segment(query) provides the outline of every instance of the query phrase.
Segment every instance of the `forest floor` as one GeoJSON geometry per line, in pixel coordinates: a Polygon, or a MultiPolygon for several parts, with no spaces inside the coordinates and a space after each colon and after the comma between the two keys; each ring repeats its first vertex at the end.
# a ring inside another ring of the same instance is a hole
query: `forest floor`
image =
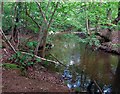
{"type": "Polygon", "coordinates": [[[58,74],[54,73],[51,72],[47,70],[48,71],[43,71],[42,69],[39,73],[35,71],[34,70],[35,75],[34,77],[30,77],[32,75],[29,75],[29,77],[26,77],[21,75],[20,70],[16,69],[3,69],[2,72],[2,92],[69,92],[68,88],[65,86],[59,77],[58,74]]]}
{"type": "MultiPolygon", "coordinates": [[[[21,71],[19,70],[21,69],[10,69],[2,67],[2,92],[30,92],[34,93],[35,92],[70,92],[68,88],[64,83],[60,74],[56,72],[51,71],[44,67],[40,65],[39,67],[39,71],[38,69],[29,70],[27,73],[27,75],[23,75],[21,71]]],[[[2,56],[3,56],[1,60],[0,60],[3,64],[6,63],[11,63],[9,62],[5,62],[8,57],[9,59],[9,55],[5,55],[5,53],[1,51],[4,49],[0,50],[1,53],[3,53],[2,56]]]]}

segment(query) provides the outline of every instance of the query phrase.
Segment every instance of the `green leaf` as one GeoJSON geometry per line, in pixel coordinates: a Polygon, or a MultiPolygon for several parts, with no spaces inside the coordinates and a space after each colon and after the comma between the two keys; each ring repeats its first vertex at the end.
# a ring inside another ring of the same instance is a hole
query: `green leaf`
{"type": "Polygon", "coordinates": [[[39,58],[36,59],[37,62],[41,62],[41,59],[39,58]]]}
{"type": "Polygon", "coordinates": [[[18,69],[18,65],[9,63],[5,63],[3,64],[2,65],[2,66],[8,69],[18,69]]]}
{"type": "Polygon", "coordinates": [[[28,62],[27,65],[29,66],[34,64],[34,62],[28,62]]]}
{"type": "Polygon", "coordinates": [[[22,55],[21,52],[17,52],[17,57],[20,57],[22,55]]]}

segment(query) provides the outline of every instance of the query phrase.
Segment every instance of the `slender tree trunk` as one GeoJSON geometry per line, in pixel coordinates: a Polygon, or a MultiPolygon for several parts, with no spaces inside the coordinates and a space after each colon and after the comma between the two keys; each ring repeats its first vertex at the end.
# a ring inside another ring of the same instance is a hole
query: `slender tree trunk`
{"type": "MultiPolygon", "coordinates": [[[[48,23],[46,17],[41,7],[40,3],[36,2],[37,5],[41,14],[44,21],[40,29],[39,30],[38,43],[36,47],[34,52],[36,56],[38,54],[39,46],[42,46],[43,44],[44,28],[46,24],[47,27],[48,23]]],[[[48,9],[46,9],[45,14],[47,10],[48,9]]]]}
{"type": "Polygon", "coordinates": [[[89,35],[92,35],[90,34],[89,25],[89,20],[90,19],[86,18],[86,29],[89,35]]]}
{"type": "Polygon", "coordinates": [[[16,2],[15,13],[15,23],[14,27],[12,31],[12,42],[16,49],[18,49],[19,41],[19,32],[17,28],[18,26],[16,25],[20,22],[19,21],[20,16],[19,18],[21,7],[21,6],[20,2],[16,2]]]}
{"type": "Polygon", "coordinates": [[[48,32],[48,30],[52,22],[54,14],[55,14],[56,10],[58,7],[59,2],[57,2],[57,3],[51,17],[48,25],[46,31],[45,29],[44,34],[43,39],[44,37],[43,42],[43,44],[42,57],[45,57],[45,49],[46,43],[48,32]]]}
{"type": "Polygon", "coordinates": [[[3,14],[4,10],[3,5],[4,7],[4,2],[1,2],[1,14],[3,14]]]}
{"type": "MultiPolygon", "coordinates": [[[[46,12],[48,9],[47,7],[45,13],[43,11],[41,7],[41,4],[37,2],[35,3],[37,4],[41,14],[44,22],[40,31],[39,34],[38,43],[38,44],[35,50],[35,54],[37,55],[39,46],[40,46],[41,43],[43,47],[42,53],[42,57],[45,57],[45,51],[46,43],[48,32],[48,30],[52,22],[53,17],[58,6],[59,1],[58,3],[57,1],[57,3],[51,17],[50,18],[49,23],[48,20],[46,18],[46,12]],[[41,38],[41,34],[40,33],[43,32],[42,40],[41,38]]],[[[47,6],[48,7],[49,6],[49,2],[47,6]]]]}

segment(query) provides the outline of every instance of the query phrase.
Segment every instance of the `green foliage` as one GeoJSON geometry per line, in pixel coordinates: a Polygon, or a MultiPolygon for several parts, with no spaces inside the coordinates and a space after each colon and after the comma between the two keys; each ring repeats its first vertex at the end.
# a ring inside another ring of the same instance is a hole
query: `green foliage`
{"type": "MultiPolygon", "coordinates": [[[[55,14],[53,18],[53,22],[50,27],[49,31],[57,32],[68,30],[72,28],[71,32],[72,31],[81,31],[86,33],[86,19],[90,20],[89,21],[89,27],[92,28],[96,28],[97,26],[101,29],[111,28],[114,29],[119,29],[120,27],[119,22],[117,26],[113,24],[112,23],[117,16],[118,14],[118,2],[102,2],[104,3],[96,2],[71,2],[73,3],[67,2],[63,2],[65,3],[60,3],[55,14]],[[109,26],[105,24],[112,24],[109,26]],[[109,12],[110,10],[110,14],[109,12]]],[[[39,29],[35,22],[26,14],[26,9],[28,13],[41,27],[44,21],[44,19],[41,16],[41,14],[37,5],[35,2],[22,2],[18,3],[12,2],[8,2],[4,3],[3,25],[3,27],[2,27],[4,31],[11,31],[15,24],[19,28],[25,28],[20,30],[26,31],[24,29],[28,30],[27,31],[27,32],[38,33],[39,29]],[[15,23],[16,13],[15,9],[16,7],[19,13],[19,22],[17,23],[15,23]]],[[[51,15],[50,15],[54,10],[55,6],[55,2],[50,2],[49,6],[47,8],[48,2],[41,2],[41,7],[45,15],[47,20],[50,20],[51,15]]],[[[76,39],[79,41],[85,43],[89,43],[90,45],[94,45],[99,46],[100,44],[99,39],[98,41],[95,35],[90,35],[92,36],[87,36],[87,38],[85,39],[76,39]]],[[[36,47],[37,43],[36,41],[31,41],[26,44],[26,45],[33,50],[34,47],[36,47]]],[[[74,36],[66,35],[63,37],[67,37],[72,38],[76,36],[74,36]]],[[[51,40],[52,39],[48,38],[48,42],[51,42],[51,40]]]]}
{"type": "Polygon", "coordinates": [[[90,46],[94,45],[98,47],[100,46],[100,42],[93,33],[92,35],[88,37],[85,39],[87,44],[88,42],[90,46]]]}
{"type": "Polygon", "coordinates": [[[7,69],[19,69],[18,66],[19,65],[8,63],[3,63],[2,66],[3,67],[7,69]]]}
{"type": "Polygon", "coordinates": [[[13,60],[14,60],[14,63],[18,64],[20,67],[24,69],[27,68],[27,67],[35,64],[35,62],[39,62],[37,63],[41,62],[41,59],[37,59],[33,60],[33,56],[35,55],[26,55],[28,54],[24,55],[20,52],[17,52],[17,54],[12,54],[14,55],[10,58],[8,59],[13,60]]]}
{"type": "Polygon", "coordinates": [[[79,39],[79,42],[86,43],[84,44],[89,44],[90,46],[95,45],[93,46],[99,47],[100,46],[100,42],[93,33],[92,35],[88,36],[84,39],[79,39]]]}
{"type": "Polygon", "coordinates": [[[31,42],[27,42],[27,46],[30,48],[35,48],[37,45],[38,44],[37,41],[29,41],[31,42]]]}
{"type": "MultiPolygon", "coordinates": [[[[84,32],[86,31],[86,18],[88,18],[90,22],[90,27],[94,27],[98,25],[100,25],[104,28],[108,27],[104,24],[110,23],[116,18],[118,11],[118,3],[116,2],[98,3],[100,2],[74,2],[70,3],[64,2],[65,3],[60,3],[56,13],[54,17],[54,21],[51,26],[50,28],[50,32],[51,30],[55,32],[58,31],[62,31],[68,29],[72,27],[76,28],[76,30],[80,30],[79,29],[84,32]],[[109,10],[111,9],[110,19],[108,19],[107,11],[109,10]]],[[[26,8],[28,12],[39,25],[42,25],[43,21],[43,18],[39,16],[41,16],[39,9],[36,4],[37,3],[31,2],[32,3],[24,2],[17,4],[13,2],[14,3],[10,3],[6,2],[8,3],[4,3],[4,7],[3,24],[3,30],[6,30],[11,29],[9,30],[13,29],[11,27],[15,24],[10,22],[13,22],[15,18],[15,13],[14,9],[16,6],[20,6],[19,12],[20,10],[19,16],[19,20],[18,27],[24,27],[28,30],[30,30],[37,33],[39,29],[35,23],[31,20],[31,18],[26,15],[26,8]]],[[[47,19],[47,20],[50,19],[51,10],[53,11],[55,6],[55,2],[52,2],[50,3],[48,9],[47,7],[48,2],[43,2],[42,1],[41,6],[44,12],[47,19]],[[46,11],[47,8],[48,10],[46,11]]]]}

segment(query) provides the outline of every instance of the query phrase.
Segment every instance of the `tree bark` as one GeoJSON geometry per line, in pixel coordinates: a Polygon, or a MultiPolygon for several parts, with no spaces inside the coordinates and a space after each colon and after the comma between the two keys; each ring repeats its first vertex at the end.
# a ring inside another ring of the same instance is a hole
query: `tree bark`
{"type": "MultiPolygon", "coordinates": [[[[44,22],[41,29],[39,33],[40,33],[43,32],[42,41],[43,50],[42,51],[42,57],[45,57],[45,49],[48,32],[48,30],[51,24],[53,17],[58,6],[58,1],[57,3],[51,17],[48,23],[48,19],[47,21],[46,16],[43,11],[40,4],[36,1],[36,5],[37,4],[41,14],[44,22]],[[46,25],[46,30],[45,28],[46,25]]],[[[35,54],[37,55],[38,51],[38,49],[41,43],[41,39],[40,34],[39,34],[38,43],[38,44],[35,50],[35,54]]],[[[45,14],[46,12],[46,11],[49,9],[46,9],[45,14]]],[[[47,8],[49,5],[48,3],[47,8]]]]}
{"type": "Polygon", "coordinates": [[[10,48],[16,53],[17,53],[16,49],[14,47],[7,38],[4,33],[2,29],[0,29],[0,33],[2,37],[3,35],[3,38],[10,48]]]}
{"type": "Polygon", "coordinates": [[[16,13],[15,16],[15,24],[12,31],[12,38],[11,36],[12,40],[12,43],[16,49],[18,49],[19,41],[19,32],[17,28],[18,26],[17,25],[19,22],[20,14],[21,10],[20,12],[21,8],[21,6],[20,2],[16,2],[15,13],[16,13]]]}
{"type": "Polygon", "coordinates": [[[1,2],[1,14],[3,14],[4,10],[3,5],[4,7],[4,2],[1,2]]]}
{"type": "Polygon", "coordinates": [[[43,40],[43,44],[42,57],[45,57],[45,49],[47,37],[48,34],[48,30],[52,22],[53,18],[54,15],[58,6],[59,2],[57,2],[57,3],[51,17],[48,25],[47,24],[47,28],[44,32],[43,40]]]}

